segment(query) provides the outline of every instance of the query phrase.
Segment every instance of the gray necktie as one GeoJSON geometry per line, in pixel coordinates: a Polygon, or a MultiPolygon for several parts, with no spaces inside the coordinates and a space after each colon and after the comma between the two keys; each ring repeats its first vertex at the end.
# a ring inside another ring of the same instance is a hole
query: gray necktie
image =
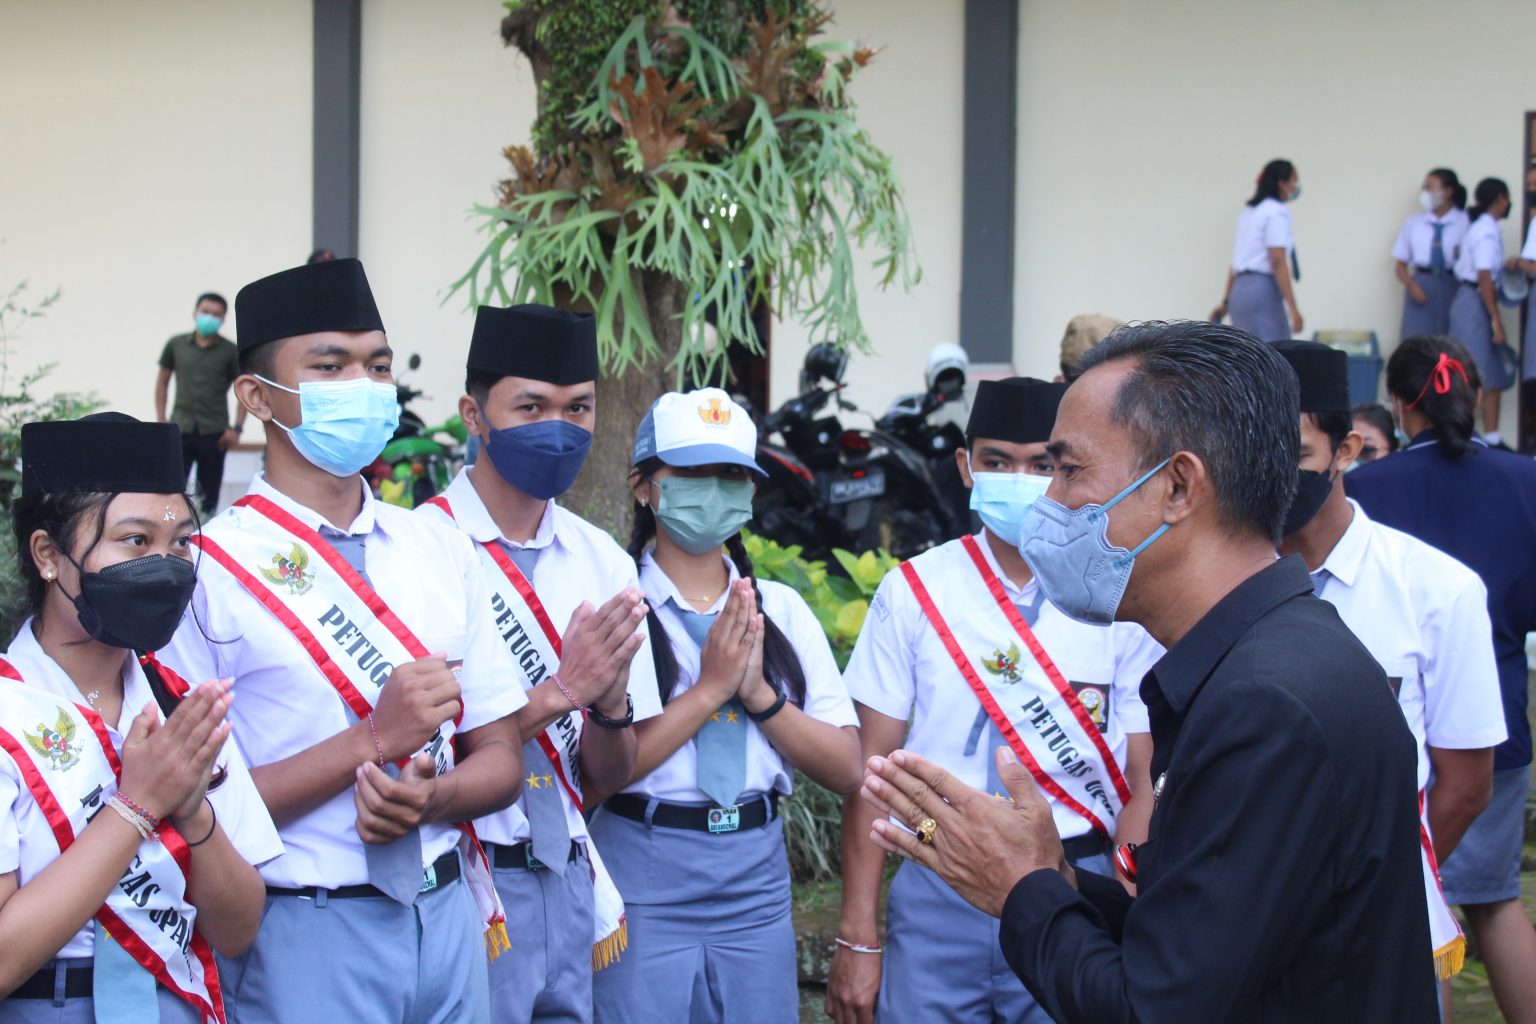
{"type": "MultiPolygon", "coordinates": [[[[699,788],[722,808],[736,805],[746,781],[746,739],[747,721],[744,705],[733,696],[716,712],[707,719],[695,737],[699,788]]],[[[673,605],[691,639],[701,651],[718,613],[700,613],[681,608],[674,600],[673,605]]]]}
{"type": "MultiPolygon", "coordinates": [[[[986,791],[995,796],[1008,798],[1008,792],[1001,782],[996,763],[996,748],[1007,744],[1000,732],[984,708],[979,710],[970,733],[965,751],[965,756],[974,756],[984,734],[986,739],[984,758],[987,776],[986,791]]],[[[1044,599],[1043,589],[1037,588],[1033,599],[1029,604],[1014,602],[1015,607],[1026,624],[1033,628],[1037,622],[1044,599]]]]}
{"type": "Polygon", "coordinates": [[[561,877],[565,873],[570,852],[571,837],[563,801],[558,790],[560,784],[550,759],[536,739],[524,744],[524,759],[529,773],[519,804],[529,822],[532,854],[550,870],[561,877]]]}
{"type": "Polygon", "coordinates": [[[1325,568],[1321,568],[1310,575],[1313,586],[1313,592],[1315,596],[1321,597],[1326,585],[1327,581],[1333,577],[1333,574],[1325,568]]]}
{"type": "Polygon", "coordinates": [[[498,545],[505,551],[522,574],[531,582],[533,577],[535,567],[543,548],[516,547],[502,540],[497,540],[498,545]]]}
{"type": "MultiPolygon", "coordinates": [[[[412,829],[404,835],[386,844],[365,843],[365,855],[370,883],[401,904],[412,905],[422,886],[423,878],[422,848],[419,829],[412,829]]],[[[366,570],[366,535],[343,534],[322,526],[321,533],[354,569],[372,586],[366,570]]],[[[388,763],[382,769],[393,779],[399,779],[400,770],[394,763],[388,763]]]]}

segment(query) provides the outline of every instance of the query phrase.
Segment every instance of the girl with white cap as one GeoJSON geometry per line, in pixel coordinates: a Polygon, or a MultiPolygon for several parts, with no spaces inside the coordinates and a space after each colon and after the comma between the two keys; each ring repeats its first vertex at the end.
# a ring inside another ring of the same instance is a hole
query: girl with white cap
{"type": "Polygon", "coordinates": [[[630,946],[623,958],[594,978],[595,1021],[602,1022],[676,1021],[791,1022],[799,1020],[788,867],[777,806],[789,792],[795,767],[844,796],[858,785],[860,770],[855,713],[822,628],[804,600],[785,585],[756,581],[739,532],[751,516],[757,433],[746,412],[718,388],[662,395],[642,422],[634,447],[630,484],[637,504],[631,548],[645,592],[663,714],[636,726],[638,747],[633,782],[604,804],[590,828],[606,852],[628,912],[630,946]]]}

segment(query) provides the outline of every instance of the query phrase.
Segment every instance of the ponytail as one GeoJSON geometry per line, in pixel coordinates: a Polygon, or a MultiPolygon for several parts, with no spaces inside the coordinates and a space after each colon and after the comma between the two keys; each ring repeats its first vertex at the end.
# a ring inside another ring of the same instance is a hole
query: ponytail
{"type": "Polygon", "coordinates": [[[1480,379],[1475,363],[1467,350],[1450,336],[1415,336],[1404,340],[1393,353],[1387,364],[1386,377],[1389,393],[1403,402],[1405,408],[1414,409],[1429,419],[1438,436],[1440,453],[1448,460],[1457,461],[1471,449],[1480,379]]]}
{"type": "Polygon", "coordinates": [[[1295,171],[1294,165],[1289,160],[1275,159],[1266,164],[1256,180],[1255,192],[1245,205],[1253,208],[1266,199],[1281,200],[1280,186],[1294,177],[1295,171]]]}
{"type": "Polygon", "coordinates": [[[1476,187],[1475,192],[1476,205],[1467,210],[1468,216],[1471,221],[1476,221],[1496,202],[1501,198],[1509,198],[1509,191],[1507,185],[1502,179],[1490,177],[1481,180],[1476,187]]]}

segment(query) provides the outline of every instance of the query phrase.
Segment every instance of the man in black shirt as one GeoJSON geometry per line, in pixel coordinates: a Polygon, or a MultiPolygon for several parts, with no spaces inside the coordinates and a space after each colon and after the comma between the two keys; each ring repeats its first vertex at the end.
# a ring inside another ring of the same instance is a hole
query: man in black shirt
{"type": "Polygon", "coordinates": [[[1298,404],[1296,378],[1277,354],[1242,332],[1202,322],[1124,327],[1092,351],[1060,407],[1052,441],[1058,472],[1024,528],[1021,549],[1049,599],[1075,618],[1137,621],[1168,649],[1141,686],[1154,740],[1154,807],[1148,841],[1119,855],[1140,889],[1134,900],[1116,881],[1075,874],[1066,864],[1049,807],[1007,747],[996,751],[1013,803],[971,791],[912,754],[873,759],[864,795],[916,831],[877,821],[872,839],[930,867],[973,904],[1002,918],[1000,942],[1007,961],[1053,1018],[1062,1022],[1435,1022],[1437,1005],[1419,853],[1414,742],[1378,665],[1313,589],[1300,559],[1276,560],[1274,547],[1296,484],[1298,404]]]}

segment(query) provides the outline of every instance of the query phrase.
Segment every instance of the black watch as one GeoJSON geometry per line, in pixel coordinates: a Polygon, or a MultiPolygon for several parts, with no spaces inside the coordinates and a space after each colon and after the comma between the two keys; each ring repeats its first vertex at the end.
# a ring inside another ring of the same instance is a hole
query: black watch
{"type": "Polygon", "coordinates": [[[609,730],[619,730],[631,727],[634,722],[634,710],[632,698],[626,693],[626,712],[623,718],[616,719],[605,716],[594,706],[588,708],[588,720],[593,724],[609,730]]]}

